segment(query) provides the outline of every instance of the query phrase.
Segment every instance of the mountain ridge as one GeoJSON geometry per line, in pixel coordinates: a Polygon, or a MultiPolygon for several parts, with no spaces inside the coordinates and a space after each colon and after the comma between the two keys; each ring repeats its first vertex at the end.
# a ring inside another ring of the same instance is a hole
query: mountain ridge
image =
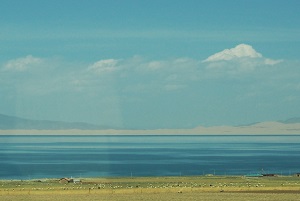
{"type": "Polygon", "coordinates": [[[66,122],[62,121],[42,120],[34,120],[12,116],[8,115],[0,114],[0,129],[8,130],[13,129],[25,129],[23,130],[31,129],[52,130],[74,129],[91,130],[104,129],[108,129],[108,127],[91,124],[83,122],[66,122]]]}
{"type": "Polygon", "coordinates": [[[219,126],[206,127],[202,126],[198,126],[194,128],[188,129],[170,129],[166,128],[150,129],[130,129],[114,128],[106,126],[102,126],[98,125],[81,122],[66,122],[62,121],[40,120],[34,120],[12,116],[0,114],[0,130],[22,130],[26,131],[31,130],[49,130],[47,131],[56,130],[74,130],[83,131],[88,130],[92,132],[106,131],[110,131],[113,133],[130,133],[130,132],[134,133],[138,132],[143,133],[180,133],[178,132],[187,133],[206,133],[240,133],[259,133],[259,129],[264,133],[275,133],[286,132],[288,133],[292,131],[300,133],[298,126],[293,126],[300,124],[300,118],[296,117],[285,120],[276,121],[270,122],[257,122],[249,124],[244,125],[232,126],[227,125],[219,126]]]}

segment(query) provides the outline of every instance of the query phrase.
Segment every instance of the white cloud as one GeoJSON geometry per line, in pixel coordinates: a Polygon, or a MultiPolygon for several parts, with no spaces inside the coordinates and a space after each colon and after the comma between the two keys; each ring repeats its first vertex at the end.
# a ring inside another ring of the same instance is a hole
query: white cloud
{"type": "Polygon", "coordinates": [[[265,64],[268,65],[274,65],[282,62],[284,60],[274,60],[266,58],[264,61],[265,64]]]}
{"type": "Polygon", "coordinates": [[[31,56],[33,55],[28,55],[28,56],[21,58],[16,59],[8,61],[4,66],[4,70],[9,71],[18,71],[20,72],[25,71],[31,68],[32,67],[37,65],[41,63],[42,61],[42,59],[35,57],[31,56]]]}
{"type": "Polygon", "coordinates": [[[125,60],[125,64],[122,66],[127,66],[127,67],[136,69],[138,72],[145,73],[156,73],[160,74],[181,73],[185,73],[196,70],[199,66],[200,63],[201,65],[201,61],[188,58],[184,57],[180,58],[167,59],[163,60],[146,60],[140,57],[138,61],[131,59],[125,60]]]}
{"type": "Polygon", "coordinates": [[[234,76],[239,75],[243,73],[248,73],[253,72],[268,66],[273,66],[283,61],[281,60],[275,60],[268,58],[263,57],[263,55],[255,50],[252,46],[245,44],[240,44],[235,47],[230,49],[226,49],[210,56],[206,59],[201,62],[206,64],[206,68],[208,75],[212,76],[217,77],[224,75],[229,75],[234,76]]]}
{"type": "Polygon", "coordinates": [[[283,61],[281,60],[275,60],[267,58],[264,58],[261,53],[257,52],[252,46],[245,44],[240,44],[235,47],[230,49],[226,49],[220,52],[214,54],[210,56],[202,62],[211,62],[232,61],[237,61],[241,63],[247,63],[253,65],[261,64],[270,65],[274,65],[279,63],[283,61]]]}
{"type": "Polygon", "coordinates": [[[152,61],[146,64],[146,65],[148,69],[153,70],[158,70],[164,67],[166,67],[166,63],[162,61],[152,61]]]}
{"type": "Polygon", "coordinates": [[[209,62],[222,61],[226,61],[233,60],[233,59],[246,57],[251,58],[261,58],[262,56],[261,54],[255,51],[252,47],[252,46],[244,44],[240,44],[235,47],[230,49],[226,49],[213,55],[208,57],[204,62],[209,62]]]}
{"type": "Polygon", "coordinates": [[[37,58],[30,55],[23,58],[8,61],[3,67],[7,72],[0,75],[3,82],[11,83],[11,76],[16,71],[25,71],[30,70],[37,65],[41,67],[26,76],[19,74],[20,77],[17,83],[25,87],[33,89],[39,88],[45,91],[56,91],[69,90],[85,92],[104,91],[114,85],[118,85],[119,90],[128,89],[153,92],[154,91],[158,92],[163,90],[168,91],[177,91],[182,90],[195,83],[213,78],[218,78],[236,76],[238,77],[243,74],[249,76],[248,72],[255,72],[258,76],[263,75],[276,68],[261,68],[260,72],[256,66],[267,66],[274,65],[281,62],[265,58],[250,46],[243,44],[226,51],[221,59],[221,52],[214,55],[208,58],[210,61],[205,62],[191,58],[183,57],[168,59],[153,60],[137,56],[131,58],[119,59],[114,58],[99,60],[90,64],[85,64],[84,68],[79,64],[70,63],[59,60],[37,58]]]}
{"type": "Polygon", "coordinates": [[[179,58],[159,60],[148,60],[139,56],[133,56],[135,57],[120,60],[114,59],[100,60],[89,66],[87,68],[85,72],[81,74],[81,78],[77,79],[74,79],[73,85],[77,87],[82,87],[97,83],[101,80],[92,75],[106,74],[110,72],[110,76],[105,76],[101,81],[104,79],[111,79],[122,84],[122,88],[131,91],[141,90],[142,91],[157,91],[166,90],[171,91],[183,89],[187,84],[195,80],[200,69],[199,64],[201,65],[201,61],[188,58],[179,58]],[[135,87],[137,86],[144,86],[142,87],[135,87]]]}
{"type": "Polygon", "coordinates": [[[112,72],[117,70],[116,65],[117,67],[118,61],[119,60],[113,59],[108,59],[104,60],[101,60],[96,62],[90,66],[89,65],[88,70],[101,74],[103,73],[107,73],[112,72]]]}

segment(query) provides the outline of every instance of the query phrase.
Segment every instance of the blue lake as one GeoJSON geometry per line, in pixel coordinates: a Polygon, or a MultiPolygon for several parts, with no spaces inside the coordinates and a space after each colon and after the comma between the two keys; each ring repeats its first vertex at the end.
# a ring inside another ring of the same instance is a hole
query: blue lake
{"type": "Polygon", "coordinates": [[[273,173],[287,175],[300,172],[300,135],[248,136],[243,135],[235,136],[191,136],[187,135],[177,136],[88,136],[10,136],[0,136],[0,179],[24,179],[43,178],[117,176],[179,176],[211,174],[222,175],[240,175],[256,173],[273,173]]]}

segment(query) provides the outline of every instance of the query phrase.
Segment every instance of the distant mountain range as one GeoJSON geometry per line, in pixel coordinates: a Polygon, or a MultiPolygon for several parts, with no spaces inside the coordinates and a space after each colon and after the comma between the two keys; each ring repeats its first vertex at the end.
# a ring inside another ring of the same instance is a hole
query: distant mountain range
{"type": "Polygon", "coordinates": [[[0,114],[0,135],[2,129],[2,132],[17,130],[29,131],[36,130],[39,132],[42,130],[48,131],[55,130],[61,130],[60,134],[69,133],[75,133],[104,134],[300,134],[300,118],[291,118],[286,120],[273,122],[259,122],[246,125],[234,126],[220,126],[206,127],[200,126],[195,128],[187,129],[168,129],[136,130],[129,130],[131,129],[124,130],[120,128],[112,128],[107,126],[103,126],[80,122],[66,122],[60,121],[38,120],[33,120],[17,117],[0,114]],[[73,130],[72,132],[69,130],[73,130]]]}
{"type": "Polygon", "coordinates": [[[31,129],[46,130],[59,130],[76,129],[89,130],[108,129],[107,127],[80,122],[65,122],[59,121],[39,120],[33,120],[22,118],[11,116],[0,114],[0,129],[5,130],[16,129],[27,130],[31,129]]]}

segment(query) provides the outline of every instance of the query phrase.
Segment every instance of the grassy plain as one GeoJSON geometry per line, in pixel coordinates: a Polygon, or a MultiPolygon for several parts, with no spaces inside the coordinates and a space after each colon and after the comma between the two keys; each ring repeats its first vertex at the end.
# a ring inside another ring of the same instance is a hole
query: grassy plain
{"type": "Polygon", "coordinates": [[[156,200],[174,201],[179,200],[229,200],[233,201],[237,200],[241,201],[268,200],[300,200],[300,178],[288,176],[268,177],[253,177],[231,176],[195,176],[191,177],[144,177],[122,178],[89,178],[81,179],[81,183],[59,183],[59,179],[23,180],[6,180],[0,181],[0,201],[40,200],[53,201],[59,200],[74,201],[85,201],[102,200],[106,201],[125,200],[141,200],[145,201],[156,200]]]}

